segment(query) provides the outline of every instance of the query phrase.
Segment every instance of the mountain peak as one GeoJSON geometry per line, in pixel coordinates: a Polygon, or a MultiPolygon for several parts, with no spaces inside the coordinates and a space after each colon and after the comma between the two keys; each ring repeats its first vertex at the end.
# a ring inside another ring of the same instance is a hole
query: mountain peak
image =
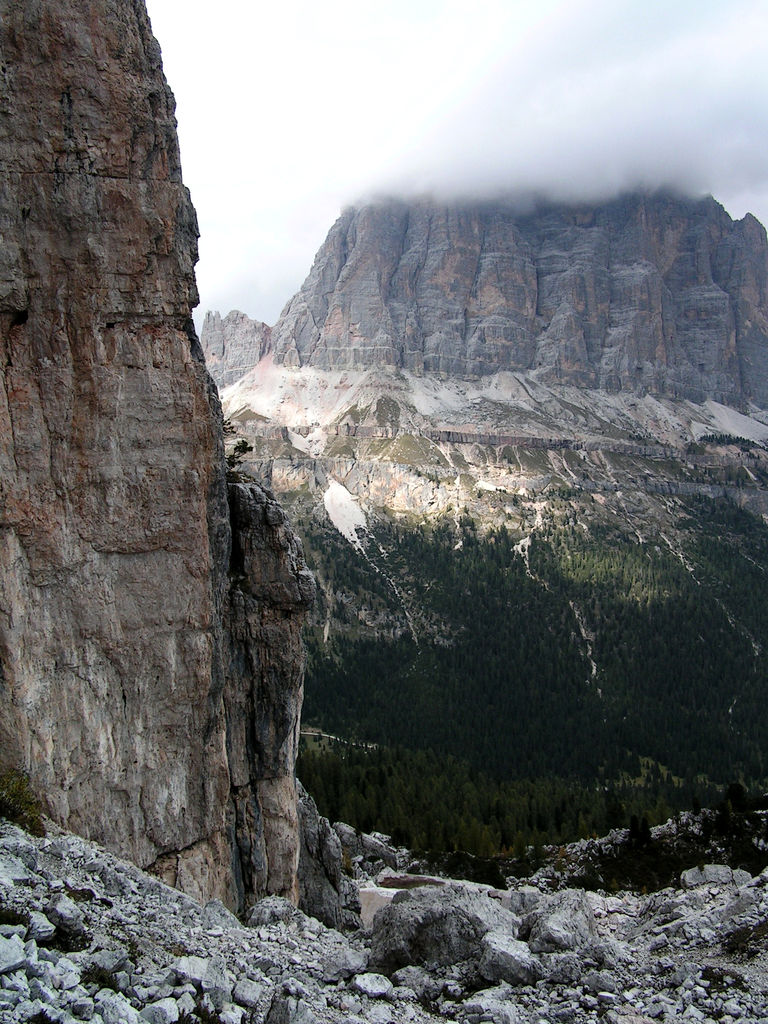
{"type": "MultiPolygon", "coordinates": [[[[474,378],[506,370],[530,374],[543,383],[741,404],[748,400],[764,405],[768,400],[768,244],[754,217],[735,222],[712,197],[686,198],[667,192],[635,192],[601,204],[539,204],[526,207],[511,200],[432,201],[388,199],[344,211],[328,234],[301,289],[286,306],[269,339],[277,363],[329,370],[389,366],[415,372],[474,378]]],[[[250,362],[254,365],[266,349],[262,340],[252,346],[250,362]]],[[[237,369],[244,367],[240,346],[237,369]]]]}

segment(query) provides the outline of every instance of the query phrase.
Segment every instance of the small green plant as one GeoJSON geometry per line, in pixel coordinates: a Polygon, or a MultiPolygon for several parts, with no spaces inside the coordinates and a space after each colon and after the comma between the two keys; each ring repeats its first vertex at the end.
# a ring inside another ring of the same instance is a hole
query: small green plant
{"type": "Polygon", "coordinates": [[[239,438],[235,444],[232,450],[226,455],[226,459],[228,470],[235,470],[242,462],[247,454],[253,451],[253,446],[243,438],[239,438]]]}
{"type": "Polygon", "coordinates": [[[0,773],[0,816],[20,826],[37,837],[45,835],[41,804],[31,789],[27,776],[16,769],[7,769],[0,773]]]}

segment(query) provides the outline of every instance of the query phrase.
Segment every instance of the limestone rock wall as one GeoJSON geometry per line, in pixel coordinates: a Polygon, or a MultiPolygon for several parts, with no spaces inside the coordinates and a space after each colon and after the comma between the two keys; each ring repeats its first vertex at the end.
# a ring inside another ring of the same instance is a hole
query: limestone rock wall
{"type": "Polygon", "coordinates": [[[271,328],[262,322],[251,319],[235,309],[223,317],[217,312],[207,311],[203,324],[201,334],[207,368],[221,389],[235,382],[252,368],[271,348],[271,328]]]}
{"type": "Polygon", "coordinates": [[[764,228],[750,215],[735,223],[714,199],[690,200],[662,194],[635,194],[597,206],[545,206],[525,213],[505,202],[439,204],[391,201],[345,211],[329,233],[302,288],[287,306],[271,333],[276,360],[287,364],[349,369],[383,364],[419,371],[472,377],[506,369],[533,373],[544,382],[724,401],[768,403],[768,247],[764,228]]]}
{"type": "MultiPolygon", "coordinates": [[[[173,104],[142,0],[0,0],[0,667],[0,762],[24,767],[56,820],[203,896],[220,896],[232,905],[246,897],[241,862],[261,858],[266,867],[251,879],[258,892],[295,893],[294,849],[281,864],[282,821],[296,819],[291,758],[300,705],[302,662],[298,626],[308,594],[299,550],[264,517],[262,491],[237,503],[236,542],[265,550],[275,588],[252,586],[251,603],[239,601],[244,583],[229,596],[232,541],[218,398],[204,366],[189,314],[197,299],[193,273],[197,252],[196,218],[181,177],[173,104]],[[258,757],[230,732],[244,692],[251,695],[242,729],[259,735],[258,757]],[[251,815],[262,818],[260,830],[243,832],[238,815],[243,787],[251,787],[251,815]],[[265,703],[285,684],[275,724],[265,703]]],[[[236,552],[238,572],[258,572],[256,552],[245,568],[236,552]]]]}

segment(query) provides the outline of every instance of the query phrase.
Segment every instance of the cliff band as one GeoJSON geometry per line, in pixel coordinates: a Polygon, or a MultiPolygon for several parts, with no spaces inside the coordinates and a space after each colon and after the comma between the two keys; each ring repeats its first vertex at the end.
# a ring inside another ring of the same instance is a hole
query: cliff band
{"type": "Polygon", "coordinates": [[[204,325],[203,342],[212,372],[221,385],[231,384],[270,347],[276,362],[293,367],[310,365],[322,370],[360,370],[383,365],[420,373],[477,378],[505,370],[528,374],[539,383],[738,404],[768,404],[768,246],[764,229],[750,214],[735,222],[713,198],[692,199],[661,193],[636,193],[598,204],[573,206],[545,204],[524,210],[510,201],[410,202],[391,200],[345,211],[330,231],[306,280],[272,329],[234,313],[223,319],[210,313],[204,325]]]}
{"type": "Polygon", "coordinates": [[[198,225],[182,181],[172,98],[142,0],[1,0],[0,5],[0,726],[0,765],[23,767],[54,818],[201,897],[219,896],[233,906],[268,891],[297,898],[298,843],[294,771],[303,666],[299,628],[314,589],[299,546],[275,501],[259,487],[235,483],[228,501],[218,396],[206,372],[189,313],[197,298],[193,273],[198,225]]]}

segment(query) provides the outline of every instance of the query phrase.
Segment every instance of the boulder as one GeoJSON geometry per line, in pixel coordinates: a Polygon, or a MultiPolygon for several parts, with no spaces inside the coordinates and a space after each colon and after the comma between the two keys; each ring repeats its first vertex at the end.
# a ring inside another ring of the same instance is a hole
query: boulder
{"type": "Polygon", "coordinates": [[[236,984],[233,991],[233,998],[234,1002],[244,1007],[251,1009],[257,1006],[262,996],[264,989],[263,985],[246,978],[241,978],[236,984]]]}
{"type": "Polygon", "coordinates": [[[62,893],[59,893],[49,902],[45,909],[45,913],[50,922],[65,933],[72,936],[82,934],[84,930],[82,912],[76,903],[62,893]]]}
{"type": "Polygon", "coordinates": [[[256,903],[251,910],[247,918],[247,925],[252,928],[281,923],[288,924],[292,923],[299,924],[305,920],[305,915],[288,900],[282,897],[274,896],[269,896],[256,903]]]}
{"type": "Polygon", "coordinates": [[[151,1024],[174,1024],[179,1020],[180,1014],[179,1008],[175,999],[166,997],[149,1004],[141,1011],[140,1016],[151,1024]]]}
{"type": "Polygon", "coordinates": [[[321,960],[321,974],[324,982],[337,982],[351,977],[365,971],[368,963],[368,954],[348,946],[342,946],[338,948],[333,948],[321,960]]]}
{"type": "Polygon", "coordinates": [[[412,990],[420,1000],[437,1000],[443,989],[443,981],[434,977],[422,967],[409,966],[400,969],[393,974],[392,979],[396,985],[412,990]]]}
{"type": "Polygon", "coordinates": [[[27,933],[27,938],[35,940],[39,942],[45,942],[51,939],[55,933],[56,929],[55,925],[41,912],[33,910],[30,914],[30,921],[27,933]]]}
{"type": "Polygon", "coordinates": [[[214,898],[206,903],[203,909],[201,917],[203,926],[209,929],[215,928],[232,929],[240,928],[241,924],[237,917],[229,910],[225,906],[219,899],[214,898]]]}
{"type": "Polygon", "coordinates": [[[579,890],[563,890],[550,898],[544,908],[531,914],[526,920],[526,927],[530,949],[534,952],[549,952],[573,950],[592,945],[597,940],[597,935],[594,913],[585,893],[579,890]]]}
{"type": "Polygon", "coordinates": [[[520,919],[483,893],[454,885],[441,888],[425,887],[397,893],[391,904],[378,912],[373,921],[371,956],[371,966],[388,973],[408,965],[453,964],[480,955],[480,941],[487,932],[494,930],[516,937],[520,919]]]}

